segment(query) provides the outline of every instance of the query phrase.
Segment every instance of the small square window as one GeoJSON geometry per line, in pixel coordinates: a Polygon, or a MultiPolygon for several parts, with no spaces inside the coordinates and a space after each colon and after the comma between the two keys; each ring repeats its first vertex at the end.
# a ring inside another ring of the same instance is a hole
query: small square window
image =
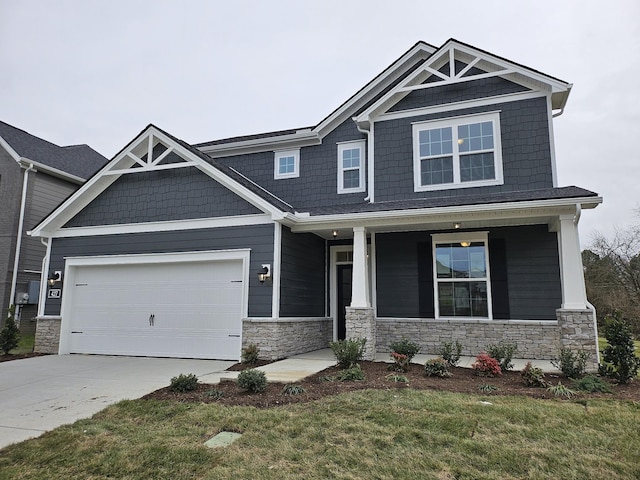
{"type": "Polygon", "coordinates": [[[285,151],[275,152],[274,163],[274,179],[294,178],[299,177],[299,160],[300,154],[299,150],[292,150],[290,151],[285,151]]]}

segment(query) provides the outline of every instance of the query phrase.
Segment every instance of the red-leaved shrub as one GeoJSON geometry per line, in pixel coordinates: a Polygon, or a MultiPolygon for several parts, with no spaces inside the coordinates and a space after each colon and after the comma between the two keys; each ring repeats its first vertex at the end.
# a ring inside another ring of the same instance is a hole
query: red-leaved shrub
{"type": "Polygon", "coordinates": [[[495,359],[490,356],[485,352],[481,352],[476,358],[476,362],[472,364],[472,368],[477,376],[493,377],[497,375],[501,375],[502,373],[499,362],[495,359]]]}

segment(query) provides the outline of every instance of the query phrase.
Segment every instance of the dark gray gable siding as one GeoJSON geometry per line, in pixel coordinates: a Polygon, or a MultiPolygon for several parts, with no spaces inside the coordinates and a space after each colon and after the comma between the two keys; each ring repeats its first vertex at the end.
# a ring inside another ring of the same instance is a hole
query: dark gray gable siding
{"type": "Polygon", "coordinates": [[[282,234],[280,314],[281,317],[320,317],[325,316],[325,260],[326,254],[325,241],[313,234],[293,234],[288,227],[282,227],[282,234]]]}
{"type": "MultiPolygon", "coordinates": [[[[190,230],[101,236],[53,239],[53,243],[50,261],[50,271],[64,270],[65,257],[183,252],[250,248],[249,303],[249,317],[271,317],[272,287],[268,281],[260,285],[256,274],[263,264],[273,264],[273,225],[259,225],[254,226],[190,230]]],[[[60,314],[60,300],[47,300],[45,315],[56,315],[60,314]]]]}
{"type": "MultiPolygon", "coordinates": [[[[556,320],[556,310],[561,304],[561,290],[556,233],[548,232],[546,225],[531,226],[494,228],[489,231],[490,267],[496,274],[492,281],[493,294],[494,319],[556,320]]],[[[376,234],[377,308],[379,317],[418,318],[434,318],[431,240],[430,232],[376,234]]]]}
{"type": "Polygon", "coordinates": [[[526,100],[440,113],[379,122],[375,124],[375,198],[377,202],[407,199],[444,197],[549,188],[553,186],[552,170],[547,111],[547,103],[545,98],[536,98],[526,100]],[[413,122],[500,110],[500,120],[504,181],[504,185],[420,192],[414,192],[413,171],[412,122],[413,122]]]}
{"type": "Polygon", "coordinates": [[[216,161],[234,168],[278,197],[294,206],[297,211],[305,211],[319,205],[328,205],[361,203],[367,193],[337,194],[337,142],[364,140],[366,136],[358,131],[352,120],[347,120],[324,138],[321,145],[300,148],[300,174],[298,178],[274,179],[274,152],[268,152],[220,158],[216,161]]]}
{"type": "Polygon", "coordinates": [[[182,168],[149,172],[138,172],[123,175],[64,226],[73,227],[190,219],[255,214],[263,213],[261,211],[196,168],[182,168]]]}

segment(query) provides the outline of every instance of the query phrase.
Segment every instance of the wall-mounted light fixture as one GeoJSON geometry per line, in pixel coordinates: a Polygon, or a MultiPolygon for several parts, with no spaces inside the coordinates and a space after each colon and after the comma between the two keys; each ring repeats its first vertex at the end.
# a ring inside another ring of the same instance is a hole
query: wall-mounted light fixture
{"type": "Polygon", "coordinates": [[[332,233],[332,235],[334,239],[338,236],[338,232],[337,230],[333,230],[332,233]]]}
{"type": "Polygon", "coordinates": [[[461,224],[456,222],[456,223],[453,224],[453,228],[455,229],[459,229],[461,226],[461,224]]]}
{"type": "Polygon", "coordinates": [[[267,278],[271,278],[271,272],[270,265],[268,264],[262,264],[262,268],[258,271],[258,279],[260,283],[264,283],[267,278]]]}
{"type": "Polygon", "coordinates": [[[462,247],[469,247],[471,244],[471,242],[467,241],[461,241],[460,244],[462,247]]]}
{"type": "Polygon", "coordinates": [[[53,287],[56,283],[61,281],[62,277],[62,272],[60,271],[55,271],[50,275],[48,279],[48,284],[53,287]]]}

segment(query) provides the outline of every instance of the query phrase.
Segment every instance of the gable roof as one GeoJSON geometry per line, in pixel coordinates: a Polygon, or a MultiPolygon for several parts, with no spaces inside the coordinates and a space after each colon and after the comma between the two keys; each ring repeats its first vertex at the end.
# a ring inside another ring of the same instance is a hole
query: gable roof
{"type": "Polygon", "coordinates": [[[20,159],[24,159],[37,163],[39,167],[43,166],[62,173],[85,180],[92,176],[95,172],[105,165],[108,159],[97,152],[87,145],[76,145],[61,147],[4,122],[0,121],[0,136],[17,155],[20,159]]]}

